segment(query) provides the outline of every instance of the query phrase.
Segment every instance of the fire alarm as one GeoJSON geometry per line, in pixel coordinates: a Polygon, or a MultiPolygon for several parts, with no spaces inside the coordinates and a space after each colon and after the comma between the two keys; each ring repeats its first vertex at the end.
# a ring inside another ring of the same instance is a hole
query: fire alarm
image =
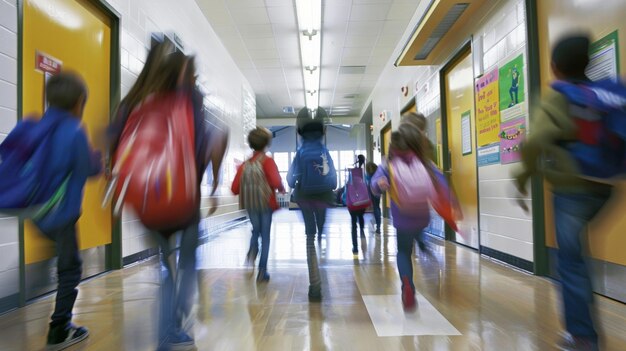
{"type": "Polygon", "coordinates": [[[401,91],[403,95],[404,96],[406,97],[407,96],[409,91],[408,86],[403,86],[401,89],[401,91]]]}

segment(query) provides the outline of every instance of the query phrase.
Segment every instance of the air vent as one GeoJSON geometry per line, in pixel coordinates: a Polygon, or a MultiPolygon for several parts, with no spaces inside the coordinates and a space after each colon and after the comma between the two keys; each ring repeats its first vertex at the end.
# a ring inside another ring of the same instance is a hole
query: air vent
{"type": "Polygon", "coordinates": [[[452,6],[441,21],[426,40],[418,53],[414,57],[415,60],[425,60],[439,42],[448,32],[470,5],[469,3],[459,3],[452,6]]]}
{"type": "Polygon", "coordinates": [[[366,66],[341,66],[340,69],[340,74],[364,74],[365,72],[366,66]]]}
{"type": "Polygon", "coordinates": [[[282,110],[283,110],[283,113],[288,114],[295,114],[295,111],[293,106],[284,106],[282,110]]]}
{"type": "Polygon", "coordinates": [[[347,94],[342,97],[345,99],[354,99],[358,97],[360,95],[356,94],[347,94]]]}

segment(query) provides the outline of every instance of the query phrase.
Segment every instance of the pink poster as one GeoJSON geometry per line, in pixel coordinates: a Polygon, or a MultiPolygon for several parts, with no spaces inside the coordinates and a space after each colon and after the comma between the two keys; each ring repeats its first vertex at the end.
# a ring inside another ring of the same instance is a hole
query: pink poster
{"type": "Polygon", "coordinates": [[[524,116],[519,118],[504,122],[501,125],[500,140],[501,163],[504,164],[519,162],[521,158],[520,149],[520,144],[524,141],[526,134],[526,120],[524,116]]]}

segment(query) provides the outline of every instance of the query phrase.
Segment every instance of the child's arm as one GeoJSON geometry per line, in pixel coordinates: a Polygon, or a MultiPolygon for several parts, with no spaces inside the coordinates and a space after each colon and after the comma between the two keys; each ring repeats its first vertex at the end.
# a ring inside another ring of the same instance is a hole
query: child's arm
{"type": "Polygon", "coordinates": [[[231,186],[231,190],[235,195],[239,195],[240,191],[240,183],[244,164],[242,164],[237,168],[237,172],[235,177],[231,186]]]}
{"type": "Polygon", "coordinates": [[[384,165],[380,165],[377,170],[373,176],[371,180],[371,190],[374,195],[378,196],[380,195],[389,188],[389,181],[387,173],[384,165]]]}
{"type": "Polygon", "coordinates": [[[284,192],[285,190],[281,180],[279,171],[275,162],[272,158],[268,157],[264,160],[263,169],[271,189],[281,191],[279,192],[284,192]]]}

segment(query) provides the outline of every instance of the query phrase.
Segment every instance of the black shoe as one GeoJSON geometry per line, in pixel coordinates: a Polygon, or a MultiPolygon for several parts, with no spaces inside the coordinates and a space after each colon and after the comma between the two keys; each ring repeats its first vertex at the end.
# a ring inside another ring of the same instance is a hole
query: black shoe
{"type": "Polygon", "coordinates": [[[355,256],[356,255],[358,254],[358,249],[357,247],[353,247],[352,252],[355,256]]]}
{"type": "Polygon", "coordinates": [[[257,277],[257,282],[261,283],[262,282],[267,282],[270,280],[270,276],[267,272],[266,269],[259,269],[259,271],[257,277]]]}
{"type": "Polygon", "coordinates": [[[68,322],[67,324],[51,327],[48,334],[46,349],[48,351],[55,351],[62,350],[85,340],[90,335],[87,329],[83,327],[78,327],[68,322]]]}
{"type": "Polygon", "coordinates": [[[321,301],[322,297],[321,290],[321,286],[316,286],[310,285],[308,295],[309,301],[313,302],[317,302],[321,301]]]}
{"type": "Polygon", "coordinates": [[[377,227],[375,232],[376,234],[380,234],[381,232],[380,227],[377,227]]]}

